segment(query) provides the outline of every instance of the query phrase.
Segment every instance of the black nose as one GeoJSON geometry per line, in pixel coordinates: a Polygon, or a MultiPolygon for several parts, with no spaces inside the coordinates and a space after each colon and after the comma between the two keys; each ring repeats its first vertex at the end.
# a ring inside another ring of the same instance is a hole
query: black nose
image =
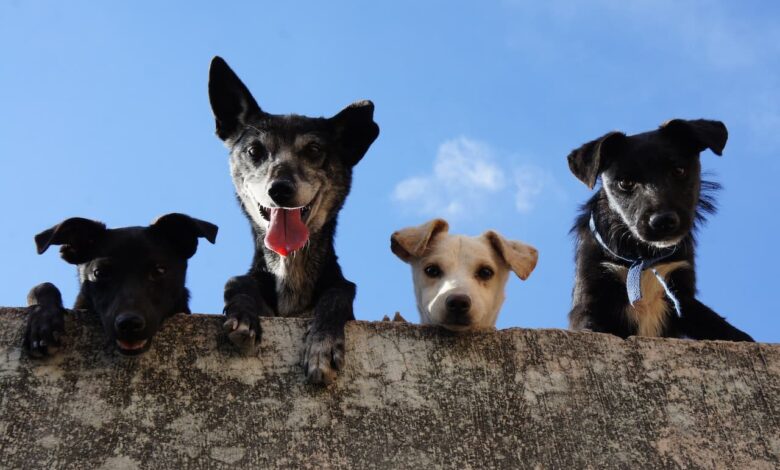
{"type": "Polygon", "coordinates": [[[654,214],[650,217],[649,222],[650,228],[654,231],[660,233],[672,233],[678,229],[680,224],[680,219],[676,212],[670,211],[654,214]]]}
{"type": "Polygon", "coordinates": [[[145,327],[145,319],[140,315],[136,313],[123,313],[115,318],[115,327],[117,332],[128,333],[134,333],[142,331],[145,327]]]}
{"type": "Polygon", "coordinates": [[[295,194],[295,186],[292,181],[281,179],[283,180],[277,180],[272,183],[268,191],[269,195],[275,203],[283,206],[289,204],[295,194]]]}
{"type": "Polygon", "coordinates": [[[471,304],[470,296],[457,294],[453,294],[448,297],[445,302],[445,306],[448,313],[452,314],[461,315],[466,313],[470,310],[471,304]]]}

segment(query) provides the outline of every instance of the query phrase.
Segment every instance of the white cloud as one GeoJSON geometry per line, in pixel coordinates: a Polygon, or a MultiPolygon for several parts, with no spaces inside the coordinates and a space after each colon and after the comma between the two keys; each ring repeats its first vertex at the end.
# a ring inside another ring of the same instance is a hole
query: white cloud
{"type": "Polygon", "coordinates": [[[514,177],[516,190],[515,195],[515,206],[518,212],[523,213],[529,213],[534,209],[536,200],[545,188],[550,182],[550,176],[545,172],[539,168],[531,165],[525,165],[516,169],[514,173],[514,177]]]}
{"type": "Polygon", "coordinates": [[[535,165],[523,165],[512,168],[504,168],[488,144],[461,136],[444,142],[439,146],[431,175],[410,177],[398,183],[393,192],[393,199],[406,209],[419,214],[429,216],[455,217],[477,213],[494,205],[497,200],[513,200],[517,211],[524,214],[533,210],[540,195],[549,188],[560,191],[549,173],[535,165]]]}
{"type": "Polygon", "coordinates": [[[493,162],[492,150],[484,143],[461,137],[442,143],[438,150],[434,168],[434,177],[449,186],[473,190],[496,191],[502,189],[505,183],[502,172],[493,162]]]}

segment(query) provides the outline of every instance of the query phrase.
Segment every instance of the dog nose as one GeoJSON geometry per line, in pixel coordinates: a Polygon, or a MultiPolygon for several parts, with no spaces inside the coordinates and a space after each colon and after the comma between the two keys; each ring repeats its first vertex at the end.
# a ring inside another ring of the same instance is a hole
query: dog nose
{"type": "Polygon", "coordinates": [[[471,300],[469,296],[465,295],[458,294],[454,294],[449,296],[446,300],[445,305],[448,313],[461,315],[466,313],[470,310],[471,306],[471,300]]]}
{"type": "Polygon", "coordinates": [[[676,212],[670,211],[654,214],[649,218],[649,224],[652,230],[661,233],[670,233],[676,231],[680,224],[680,219],[676,212]]]}
{"type": "Polygon", "coordinates": [[[292,198],[295,194],[295,187],[291,180],[277,180],[273,182],[268,191],[269,195],[275,203],[283,206],[289,203],[292,198]]]}
{"type": "Polygon", "coordinates": [[[134,333],[142,331],[145,327],[145,320],[143,316],[135,313],[123,313],[115,318],[115,327],[118,332],[127,333],[134,333]]]}

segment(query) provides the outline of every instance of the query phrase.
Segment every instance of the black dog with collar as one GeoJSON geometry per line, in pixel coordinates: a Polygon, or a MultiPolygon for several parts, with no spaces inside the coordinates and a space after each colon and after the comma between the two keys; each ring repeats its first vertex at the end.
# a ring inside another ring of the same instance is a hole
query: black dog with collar
{"type": "Polygon", "coordinates": [[[718,188],[717,184],[701,180],[700,152],[708,148],[720,156],[727,141],[727,128],[720,121],[675,119],[652,131],[630,136],[620,132],[612,132],[585,144],[568,155],[570,170],[591,189],[601,176],[602,184],[598,192],[584,205],[572,231],[577,237],[576,274],[572,309],[569,316],[571,329],[611,333],[624,338],[632,335],[752,341],[751,337],[733,326],[696,298],[696,282],[694,266],[695,232],[705,215],[716,211],[710,192],[718,188]]]}

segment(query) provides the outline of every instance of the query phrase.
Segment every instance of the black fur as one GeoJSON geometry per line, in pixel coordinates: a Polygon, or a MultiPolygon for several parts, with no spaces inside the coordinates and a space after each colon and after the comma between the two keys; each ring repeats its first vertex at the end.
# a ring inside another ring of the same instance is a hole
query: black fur
{"type": "MultiPolygon", "coordinates": [[[[42,254],[52,245],[59,245],[62,258],[69,263],[78,265],[80,290],[73,308],[93,311],[99,315],[110,346],[115,346],[121,354],[136,355],[148,350],[152,338],[167,317],[180,312],[189,313],[188,300],[190,295],[185,287],[187,260],[195,254],[199,237],[215,243],[218,228],[214,225],[182,214],[163,215],[148,227],[132,227],[109,229],[102,223],[82,218],[71,218],[35,236],[38,254],[42,254]]],[[[60,344],[60,338],[64,331],[64,310],[60,292],[52,283],[44,283],[33,288],[28,295],[29,315],[24,342],[25,348],[36,357],[53,353],[60,344]]]]}
{"type": "Polygon", "coordinates": [[[308,380],[315,383],[329,383],[343,363],[343,331],[346,321],[354,319],[353,308],[356,286],[343,277],[333,246],[338,214],[350,190],[353,166],[359,162],[378,135],[379,129],[373,120],[373,104],[368,101],[356,102],[330,119],[291,115],[274,115],[264,112],[238,77],[221,58],[215,57],[211,63],[209,79],[209,96],[216,123],[216,132],[230,150],[231,171],[239,203],[250,222],[255,242],[255,253],[248,274],[229,279],[225,287],[225,329],[233,343],[246,352],[252,351],[262,335],[258,316],[314,316],[307,336],[303,364],[308,380]],[[269,210],[302,207],[307,214],[301,217],[309,231],[307,244],[284,256],[269,247],[267,238],[270,227],[269,210]],[[276,191],[277,184],[283,186],[284,191],[276,191]]]}
{"type": "Polygon", "coordinates": [[[697,120],[693,121],[673,120],[653,131],[631,136],[614,131],[573,151],[568,157],[571,171],[592,189],[598,177],[602,176],[602,185],[593,197],[584,204],[572,230],[577,239],[575,284],[572,309],[569,316],[571,329],[583,329],[614,334],[624,338],[638,333],[638,324],[627,315],[626,310],[629,306],[625,282],[603,263],[628,267],[628,263],[609,255],[596,240],[589,227],[590,218],[593,213],[598,232],[613,252],[630,259],[648,259],[673,249],[675,253],[661,263],[684,261],[691,267],[673,270],[666,281],[681,304],[682,317],[678,317],[668,299],[664,298],[668,305],[660,336],[743,341],[753,341],[751,337],[734,327],[708,307],[696,299],[695,256],[695,230],[707,215],[715,212],[713,191],[719,188],[717,184],[701,180],[699,153],[707,147],[720,156],[727,139],[726,127],[718,121],[697,120]],[[661,214],[669,214],[671,222],[660,227],[652,223],[661,214]]]}

